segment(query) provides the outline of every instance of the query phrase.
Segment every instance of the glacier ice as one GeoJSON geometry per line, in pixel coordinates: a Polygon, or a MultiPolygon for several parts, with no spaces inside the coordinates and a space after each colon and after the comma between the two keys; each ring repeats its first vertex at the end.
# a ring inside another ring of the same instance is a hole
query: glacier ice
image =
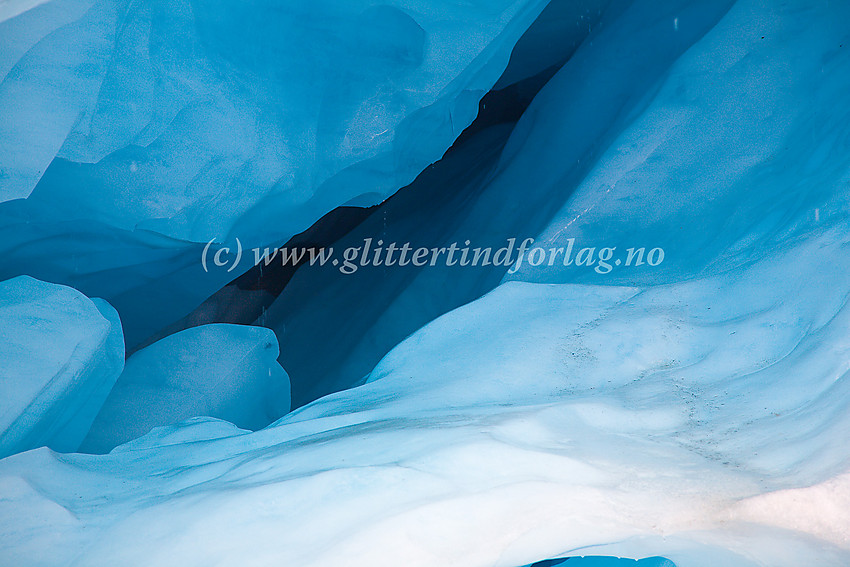
{"type": "MultiPolygon", "coordinates": [[[[265,318],[281,337],[284,367],[298,372],[302,402],[326,394],[254,433],[231,418],[177,416],[103,455],[62,454],[43,448],[0,459],[0,564],[86,567],[189,564],[514,567],[566,556],[565,565],[622,564],[613,557],[650,558],[638,563],[700,567],[846,567],[849,563],[850,310],[850,165],[843,95],[850,66],[848,5],[834,2],[735,0],[716,2],[626,0],[606,6],[579,47],[540,92],[518,122],[475,131],[382,211],[340,242],[356,241],[366,235],[436,244],[478,237],[484,246],[507,236],[534,235],[542,246],[561,246],[572,237],[582,246],[664,246],[664,264],[601,274],[574,266],[522,266],[506,278],[504,271],[359,272],[353,279],[300,270],[265,318]]],[[[87,283],[125,289],[126,307],[143,313],[145,292],[202,294],[214,285],[192,269],[172,228],[201,226],[172,216],[123,233],[103,217],[75,242],[87,283]],[[150,248],[122,264],[106,256],[127,246],[143,249],[150,248]],[[98,284],[98,269],[127,277],[98,284]]],[[[30,198],[67,180],[65,202],[78,198],[82,161],[104,138],[84,142],[77,131],[30,198]]],[[[72,219],[57,228],[33,224],[23,200],[0,210],[15,220],[52,269],[59,269],[37,236],[58,240],[83,225],[72,219]]],[[[553,58],[545,26],[532,26],[511,80],[524,80],[553,58]]],[[[185,211],[210,224],[261,220],[209,206],[185,211]]],[[[379,10],[387,39],[416,40],[400,15],[379,10]]],[[[213,43],[232,70],[256,70],[248,52],[213,43]]],[[[53,0],[8,21],[50,9],[55,22],[85,4],[53,0]]],[[[234,125],[222,117],[203,125],[197,135],[234,125]]],[[[185,298],[169,303],[178,318],[192,302],[185,298]]],[[[456,6],[460,20],[487,5],[456,6]]],[[[225,23],[203,19],[214,39],[225,23]]],[[[103,125],[135,119],[103,114],[103,125]]],[[[430,146],[432,131],[411,136],[430,146]]],[[[166,338],[130,358],[163,348],[166,338]]],[[[180,342],[200,328],[169,337],[180,342]]],[[[321,173],[324,162],[303,168],[321,173]]],[[[128,396],[124,410],[139,409],[128,396]]],[[[324,126],[340,127],[334,114],[324,126]]],[[[209,376],[219,369],[198,365],[209,376]]]]}
{"type": "Polygon", "coordinates": [[[0,28],[0,202],[0,253],[12,260],[0,266],[0,279],[24,274],[73,287],[110,302],[121,314],[129,346],[135,346],[163,326],[184,316],[227,282],[220,274],[206,275],[198,267],[199,242],[231,243],[239,237],[246,246],[281,244],[338,205],[377,203],[442,155],[474,117],[481,97],[494,85],[508,61],[513,45],[547,3],[543,0],[504,0],[462,4],[430,0],[411,2],[329,1],[307,4],[236,0],[205,5],[183,0],[131,3],[108,0],[53,0],[4,3],[0,28]]]}
{"type": "MultiPolygon", "coordinates": [[[[536,238],[538,247],[564,246],[570,237],[580,246],[662,247],[667,255],[659,269],[616,271],[605,280],[659,283],[706,271],[717,271],[758,258],[794,234],[827,225],[847,212],[847,204],[839,188],[846,184],[850,170],[844,155],[849,144],[847,132],[835,126],[850,119],[844,99],[850,54],[846,48],[848,30],[831,22],[850,20],[850,5],[827,7],[794,2],[778,12],[749,2],[738,2],[698,43],[673,62],[623,128],[616,130],[588,168],[574,193],[536,238]]],[[[569,148],[576,133],[585,131],[587,104],[574,105],[551,99],[563,92],[576,92],[573,86],[580,76],[586,58],[574,57],[536,100],[532,112],[547,106],[537,121],[531,111],[514,137],[524,139],[509,167],[517,171],[514,178],[526,171],[557,163],[551,154],[557,149],[569,148]]],[[[577,281],[576,270],[559,264],[535,268],[525,263],[511,279],[544,282],[577,281]]],[[[571,162],[562,162],[562,166],[547,167],[543,185],[553,192],[573,170],[571,162]]],[[[578,275],[579,281],[596,282],[603,279],[588,269],[578,275]]],[[[678,34],[690,23],[684,14],[678,13],[678,34]]],[[[600,42],[593,45],[606,61],[612,60],[600,42]]],[[[694,2],[693,10],[705,10],[706,6],[694,2]]]]}
{"type": "MultiPolygon", "coordinates": [[[[535,237],[561,220],[561,210],[571,202],[573,186],[585,175],[600,151],[631,123],[626,118],[638,111],[677,58],[714,25],[729,5],[725,3],[667,2],[660,14],[657,2],[648,1],[608,7],[589,37],[556,76],[545,85],[513,130],[506,123],[485,129],[453,149],[439,165],[426,171],[408,188],[385,203],[382,213],[374,216],[336,246],[343,249],[373,236],[387,242],[412,242],[414,246],[442,246],[471,239],[472,246],[503,246],[507,238],[535,237]],[[680,14],[683,22],[677,31],[671,24],[674,12],[680,14]],[[640,50],[629,49],[633,41],[642,46],[640,50]]],[[[290,373],[297,405],[357,383],[393,346],[427,322],[488,292],[506,275],[504,267],[468,269],[441,266],[424,269],[365,269],[341,279],[335,270],[301,269],[261,322],[275,329],[283,346],[281,361],[290,373]]],[[[540,269],[558,280],[600,282],[600,275],[556,267],[540,269]]],[[[595,245],[606,245],[615,239],[603,231],[611,224],[603,217],[592,235],[595,245]]],[[[628,283],[641,269],[605,275],[607,283],[628,283]]],[[[509,278],[534,279],[524,265],[509,278]]],[[[537,41],[532,41],[525,59],[535,59],[537,41]]],[[[634,237],[644,246],[645,235],[636,233],[634,237]]],[[[657,279],[663,269],[648,272],[657,279]]]]}
{"type": "Polygon", "coordinates": [[[276,360],[279,353],[277,341],[272,331],[262,327],[216,324],[196,327],[171,335],[135,353],[127,359],[125,368],[97,416],[81,448],[85,452],[103,453],[145,434],[155,427],[175,424],[193,417],[208,416],[228,421],[243,429],[261,429],[290,410],[290,395],[288,377],[276,360]]]}
{"type": "Polygon", "coordinates": [[[20,277],[0,283],[0,457],[46,445],[58,451],[74,451],[78,449],[92,422],[123,368],[124,345],[117,313],[104,301],[90,300],[75,290],[25,277],[20,277]]]}
{"type": "Polygon", "coordinates": [[[548,69],[556,69],[564,64],[599,23],[612,20],[614,15],[624,7],[624,3],[606,0],[576,2],[571,0],[551,0],[534,22],[519,39],[513,48],[508,66],[493,88],[497,90],[519,83],[548,69]]]}
{"type": "Polygon", "coordinates": [[[349,202],[378,202],[437,159],[475,116],[479,98],[491,88],[506,65],[513,45],[545,5],[543,0],[507,0],[459,5],[443,1],[388,2],[378,5],[366,0],[301,4],[239,0],[206,5],[180,0],[128,5],[110,0],[53,0],[0,23],[4,62],[0,93],[0,156],[4,177],[3,200],[27,196],[34,215],[100,221],[120,229],[144,228],[173,237],[203,242],[235,231],[244,238],[272,241],[297,233],[330,209],[349,202]]]}
{"type": "MultiPolygon", "coordinates": [[[[562,286],[512,282],[426,326],[382,360],[365,386],[331,395],[290,414],[265,430],[250,434],[219,422],[192,422],[145,436],[103,458],[33,452],[0,461],[0,474],[38,488],[31,506],[44,507],[58,500],[71,509],[79,525],[66,528],[50,545],[86,550],[78,565],[168,565],[169,558],[189,554],[200,564],[217,561],[256,565],[273,560],[302,565],[443,564],[450,559],[466,565],[519,565],[581,549],[583,554],[643,557],[660,553],[680,566],[737,565],[795,566],[806,560],[839,567],[849,558],[841,540],[824,538],[819,523],[800,517],[793,530],[766,520],[759,499],[814,482],[830,495],[844,483],[828,481],[847,467],[843,440],[850,425],[846,376],[848,370],[848,231],[830,231],[812,236],[772,258],[726,274],[645,289],[613,286],[562,286]],[[80,498],[72,502],[62,496],[71,485],[80,498]],[[820,274],[814,282],[787,275],[820,274]]],[[[46,536],[40,523],[2,548],[9,558],[20,549],[18,542],[46,536]]]]}
{"type": "MultiPolygon", "coordinates": [[[[840,112],[848,60],[840,51],[842,28],[818,34],[835,15],[826,10],[790,9],[791,25],[809,26],[807,34],[765,36],[743,33],[759,21],[754,7],[739,3],[727,15],[728,3],[667,3],[661,14],[654,3],[635,3],[605,15],[597,31],[542,90],[504,144],[504,128],[481,133],[415,182],[413,195],[391,198],[384,217],[373,218],[338,246],[352,246],[365,237],[379,235],[384,240],[438,246],[472,237],[474,245],[501,245],[507,237],[534,236],[539,248],[566,247],[572,238],[578,247],[662,247],[667,259],[658,267],[615,269],[608,275],[559,263],[534,268],[525,260],[512,275],[501,269],[364,270],[343,280],[330,270],[302,270],[263,320],[277,330],[283,347],[282,363],[289,369],[297,401],[303,403],[321,395],[357,383],[389,349],[426,322],[487,292],[501,279],[564,283],[659,284],[748,262],[772,249],[771,243],[816,225],[825,226],[846,212],[847,203],[828,194],[848,179],[848,165],[839,157],[847,146],[846,134],[834,127],[834,116],[840,112]],[[315,345],[330,327],[334,336],[326,356],[312,357],[303,345],[315,345]],[[735,52],[740,60],[726,67],[715,66],[713,53],[735,52]],[[797,68],[791,74],[779,63],[796,54],[797,68]],[[770,98],[760,94],[766,84],[783,84],[770,98]],[[747,113],[740,101],[749,101],[759,112],[747,113]],[[628,42],[639,42],[643,49],[628,51],[628,42]],[[794,102],[815,99],[824,101],[816,106],[794,102]],[[439,202],[429,200],[436,191],[444,191],[439,202]],[[829,66],[822,70],[822,53],[828,54],[829,66]],[[611,202],[598,203],[600,193],[611,202]],[[794,140],[807,140],[803,149],[794,140]],[[678,13],[678,29],[671,24],[678,13]]],[[[784,18],[770,24],[780,30],[784,18]]]]}

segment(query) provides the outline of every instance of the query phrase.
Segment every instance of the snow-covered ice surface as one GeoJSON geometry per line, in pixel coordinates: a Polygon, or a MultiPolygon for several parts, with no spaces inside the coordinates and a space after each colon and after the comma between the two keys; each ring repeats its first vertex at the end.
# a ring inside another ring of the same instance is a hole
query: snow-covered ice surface
{"type": "MultiPolygon", "coordinates": [[[[491,196],[488,212],[495,223],[523,211],[516,229],[536,228],[548,248],[575,238],[580,246],[659,246],[668,251],[663,265],[601,274],[587,267],[524,266],[490,293],[431,322],[392,349],[359,386],[321,398],[255,433],[207,416],[159,428],[104,455],[58,454],[44,447],[0,460],[0,565],[56,566],[291,565],[514,567],[566,556],[666,557],[680,567],[846,567],[850,560],[850,306],[850,142],[846,96],[850,65],[850,4],[835,2],[741,0],[731,3],[643,1],[621,3],[618,19],[591,35],[537,98],[512,134],[494,169],[477,180],[491,196]],[[513,204],[527,195],[540,209],[513,204]],[[639,49],[662,33],[654,49],[639,49]]],[[[613,563],[613,559],[568,559],[565,566],[613,563]]]]}
{"type": "Polygon", "coordinates": [[[180,564],[425,565],[515,566],[565,554],[638,556],[663,555],[680,566],[844,564],[850,559],[842,506],[783,516],[799,507],[801,487],[819,493],[821,501],[846,497],[847,450],[850,354],[848,231],[815,234],[767,260],[731,273],[672,285],[638,288],[510,283],[432,323],[396,348],[375,370],[367,385],[327,397],[252,435],[224,422],[202,420],[157,430],[104,456],[58,455],[44,449],[10,457],[0,463],[4,484],[2,561],[33,565],[159,565],[180,564]],[[21,511],[44,510],[43,515],[21,518],[21,511]]]}
{"type": "Polygon", "coordinates": [[[74,289],[38,281],[28,277],[20,277],[0,283],[0,457],[46,445],[61,451],[73,451],[77,449],[122,370],[124,361],[124,345],[117,313],[106,302],[88,299],[74,289]]]}
{"type": "Polygon", "coordinates": [[[104,453],[123,443],[144,435],[155,427],[175,424],[193,417],[208,416],[228,421],[244,429],[259,430],[288,412],[290,408],[289,378],[276,360],[279,353],[277,339],[270,329],[250,326],[215,324],[196,327],[169,336],[132,355],[94,422],[81,448],[85,452],[104,453]]]}

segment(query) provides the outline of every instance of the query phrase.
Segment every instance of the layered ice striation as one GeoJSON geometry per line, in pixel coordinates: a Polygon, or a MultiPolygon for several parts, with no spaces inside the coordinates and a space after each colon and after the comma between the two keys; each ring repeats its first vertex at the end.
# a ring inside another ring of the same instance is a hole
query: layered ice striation
{"type": "Polygon", "coordinates": [[[193,417],[207,416],[228,421],[243,429],[261,429],[290,410],[290,394],[288,377],[276,360],[279,353],[278,344],[273,332],[267,328],[238,325],[202,325],[169,336],[128,357],[125,368],[95,420],[81,448],[85,452],[104,453],[121,444],[146,434],[155,427],[175,424],[193,417]]]}
{"type": "Polygon", "coordinates": [[[97,413],[121,372],[124,362],[124,348],[120,322],[116,312],[103,300],[90,300],[74,289],[38,281],[28,277],[20,277],[0,283],[0,457],[46,445],[58,451],[74,451],[78,449],[97,413]]]}

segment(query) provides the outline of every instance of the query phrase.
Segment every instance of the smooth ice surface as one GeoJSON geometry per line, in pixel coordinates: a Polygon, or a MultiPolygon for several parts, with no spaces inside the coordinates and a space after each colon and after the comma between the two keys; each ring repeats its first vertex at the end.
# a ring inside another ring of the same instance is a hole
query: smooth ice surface
{"type": "Polygon", "coordinates": [[[127,360],[125,368],[94,422],[81,448],[85,452],[105,453],[121,444],[143,435],[155,427],[175,424],[193,417],[208,416],[228,421],[243,429],[261,429],[290,410],[289,379],[277,362],[278,344],[273,332],[266,328],[238,325],[214,324],[188,329],[165,338],[134,354],[127,360]]]}
{"type": "Polygon", "coordinates": [[[107,0],[53,0],[0,23],[0,162],[2,169],[2,200],[28,196],[33,217],[100,221],[119,229],[145,228],[168,236],[202,242],[234,236],[269,243],[302,231],[330,209],[348,202],[377,203],[437,159],[474,118],[480,98],[492,87],[507,64],[512,47],[546,4],[543,0],[501,0],[471,3],[423,0],[376,4],[367,0],[298,3],[234,0],[206,5],[180,0],[157,3],[128,4],[107,0]]]}
{"type": "Polygon", "coordinates": [[[38,5],[43,3],[48,0],[2,0],[0,3],[0,22],[14,17],[38,5]]]}
{"type": "MultiPolygon", "coordinates": [[[[697,44],[659,73],[652,63],[665,49],[636,51],[619,60],[612,54],[617,42],[606,40],[611,27],[602,31],[592,47],[570,61],[538,97],[513,136],[503,177],[516,180],[532,171],[542,171],[540,186],[554,192],[576,171],[576,150],[587,144],[578,138],[588,133],[600,116],[619,109],[629,97],[638,99],[614,130],[605,134],[574,193],[536,239],[540,248],[566,247],[570,238],[575,240],[574,257],[581,247],[617,247],[621,252],[629,247],[663,248],[667,256],[660,267],[629,270],[612,266],[612,274],[598,274],[561,263],[532,267],[526,259],[512,279],[543,282],[669,282],[705,271],[719,271],[759,257],[789,236],[844,216],[847,211],[846,197],[848,132],[837,125],[850,121],[850,107],[844,102],[850,63],[848,27],[837,23],[850,21],[850,5],[796,2],[775,6],[771,3],[737,2],[697,44]]],[[[645,28],[675,38],[695,26],[702,14],[723,4],[694,2],[676,11],[658,14],[657,29],[645,28]]]]}
{"type": "Polygon", "coordinates": [[[0,283],[0,457],[46,445],[58,451],[73,451],[77,449],[122,369],[124,360],[123,341],[120,322],[115,311],[106,302],[89,299],[73,289],[43,282],[27,277],[20,277],[0,283]]]}

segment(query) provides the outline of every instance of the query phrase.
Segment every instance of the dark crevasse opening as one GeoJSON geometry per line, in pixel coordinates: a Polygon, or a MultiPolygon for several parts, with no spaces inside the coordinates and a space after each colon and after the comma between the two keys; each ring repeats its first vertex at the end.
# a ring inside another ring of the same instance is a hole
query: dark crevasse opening
{"type": "Polygon", "coordinates": [[[613,18],[622,8],[621,3],[604,1],[577,4],[563,0],[550,3],[516,44],[508,66],[496,86],[482,98],[476,119],[465,129],[442,158],[383,203],[369,208],[341,207],[323,216],[312,227],[288,240],[282,247],[216,293],[191,313],[130,348],[129,354],[179,330],[209,323],[254,324],[273,328],[281,345],[280,361],[292,381],[292,407],[299,407],[322,396],[360,384],[367,373],[397,343],[429,321],[486,293],[498,284],[509,267],[501,265],[483,266],[467,272],[448,266],[403,266],[362,267],[365,241],[369,240],[371,263],[379,242],[429,249],[448,247],[454,239],[474,247],[499,249],[511,239],[525,239],[540,230],[547,217],[569,197],[569,188],[512,212],[521,221],[500,225],[480,213],[498,199],[510,200],[510,194],[486,195],[487,185],[513,129],[534,98],[604,18],[613,18]],[[311,264],[310,259],[319,249],[342,251],[361,248],[353,273],[342,273],[338,266],[311,264]],[[450,287],[438,282],[453,281],[450,287]]]}
{"type": "MultiPolygon", "coordinates": [[[[578,7],[568,2],[551,2],[518,42],[500,81],[480,101],[478,116],[440,160],[427,168],[411,183],[380,204],[369,208],[343,207],[325,215],[309,229],[293,237],[277,252],[220,290],[189,315],[152,335],[130,351],[184,328],[212,322],[252,324],[273,328],[280,344],[280,361],[291,381],[293,407],[299,407],[325,395],[361,384],[378,361],[404,338],[432,320],[487,293],[510,275],[510,264],[496,262],[471,268],[439,260],[434,266],[394,265],[374,261],[389,246],[434,250],[448,249],[453,244],[474,256],[476,250],[489,249],[513,260],[523,241],[539,234],[561,210],[604,146],[625,126],[644,102],[643,92],[663,76],[664,66],[657,66],[658,56],[671,63],[689,46],[688,38],[704,33],[706,24],[646,37],[645,50],[634,62],[623,61],[624,76],[607,87],[605,114],[576,113],[562,128],[571,139],[563,143],[566,166],[560,177],[532,183],[514,174],[536,166],[515,161],[513,147],[521,145],[530,128],[538,128],[536,115],[529,116],[518,132],[516,127],[537,95],[585,41],[590,52],[595,36],[629,28],[628,19],[622,17],[628,2],[602,2],[578,7]],[[341,265],[310,261],[311,255],[321,249],[335,252],[341,265]],[[341,258],[350,252],[354,262],[341,258]]],[[[562,74],[561,81],[582,80],[584,59],[562,74]]],[[[585,281],[589,275],[578,272],[567,274],[567,281],[585,281]]],[[[579,85],[590,97],[599,97],[592,85],[579,85]]],[[[712,14],[702,16],[706,22],[724,12],[719,4],[712,14]]],[[[583,103],[580,93],[576,104],[601,104],[592,98],[583,103]]]]}
{"type": "MultiPolygon", "coordinates": [[[[229,265],[208,275],[198,273],[196,263],[200,246],[189,246],[173,255],[177,267],[140,287],[109,295],[119,308],[125,330],[127,368],[100,411],[81,449],[100,454],[159,425],[197,415],[212,415],[255,430],[282,416],[290,406],[296,408],[325,395],[361,384],[367,372],[398,342],[427,322],[489,291],[501,281],[508,264],[485,266],[458,277],[450,290],[434,282],[447,275],[439,268],[365,269],[346,274],[330,265],[316,266],[307,260],[315,251],[356,249],[357,241],[410,243],[414,247],[442,248],[453,234],[462,232],[482,247],[501,246],[503,240],[533,234],[561,203],[566,194],[544,199],[530,221],[528,211],[515,211],[518,221],[492,230],[493,220],[482,210],[511,197],[505,190],[488,191],[488,183],[515,126],[536,95],[592,32],[623,8],[619,3],[589,2],[579,6],[560,1],[548,5],[515,46],[508,65],[496,86],[480,100],[477,116],[439,160],[420,173],[413,182],[382,203],[369,207],[341,206],[322,215],[315,223],[284,242],[261,247],[274,255],[235,278],[227,276],[229,265]],[[234,328],[220,333],[205,326],[213,323],[267,327],[274,330],[291,391],[284,404],[274,385],[278,369],[268,361],[272,352],[267,336],[234,328]],[[217,279],[230,281],[177,321],[161,324],[176,312],[173,299],[153,304],[148,302],[161,292],[184,305],[188,302],[173,292],[183,290],[196,294],[217,279]],[[146,378],[147,368],[161,360],[172,360],[170,383],[157,385],[146,378]],[[254,344],[252,354],[227,374],[229,345],[254,344]],[[195,368],[183,363],[187,347],[195,368]],[[302,256],[298,259],[283,255],[286,250],[302,256]]],[[[80,166],[57,160],[38,190],[46,193],[67,176],[62,173],[68,166],[95,180],[101,166],[80,166]]],[[[140,267],[130,263],[130,282],[140,267]]],[[[98,283],[83,274],[84,287],[98,283]]],[[[169,266],[161,261],[152,265],[156,271],[169,266]]]]}
{"type": "MultiPolygon", "coordinates": [[[[354,260],[346,266],[302,263],[278,296],[254,323],[273,328],[281,344],[280,360],[291,378],[293,407],[299,407],[325,395],[361,384],[380,359],[410,334],[436,318],[489,292],[509,275],[510,264],[496,262],[499,249],[514,259],[523,241],[540,233],[555,218],[608,140],[615,136],[644,102],[638,84],[650,88],[662,75],[663,66],[643,73],[641,61],[623,63],[626,76],[607,88],[612,101],[606,115],[574,114],[563,127],[571,138],[563,147],[564,171],[556,178],[532,182],[524,172],[535,164],[516,163],[513,147],[522,144],[529,127],[538,127],[534,114],[517,131],[517,126],[539,93],[585,41],[590,49],[596,36],[616,30],[626,3],[603,3],[574,12],[567,2],[552,3],[517,45],[502,80],[481,100],[478,117],[441,159],[373,211],[349,233],[331,244],[337,255],[350,252],[354,260]],[[490,265],[464,266],[462,260],[447,258],[425,266],[387,264],[380,258],[390,246],[401,247],[407,244],[411,249],[448,250],[453,245],[474,257],[476,250],[493,250],[490,265]],[[550,59],[534,57],[544,49],[550,59]]],[[[647,62],[660,56],[671,64],[689,44],[673,32],[648,37],[647,62]]],[[[562,81],[581,80],[584,61],[565,71],[562,81]]],[[[588,274],[571,273],[568,281],[586,281],[588,274]]],[[[697,36],[707,28],[694,27],[687,33],[697,36]]],[[[581,85],[588,93],[595,85],[581,85]]]]}

